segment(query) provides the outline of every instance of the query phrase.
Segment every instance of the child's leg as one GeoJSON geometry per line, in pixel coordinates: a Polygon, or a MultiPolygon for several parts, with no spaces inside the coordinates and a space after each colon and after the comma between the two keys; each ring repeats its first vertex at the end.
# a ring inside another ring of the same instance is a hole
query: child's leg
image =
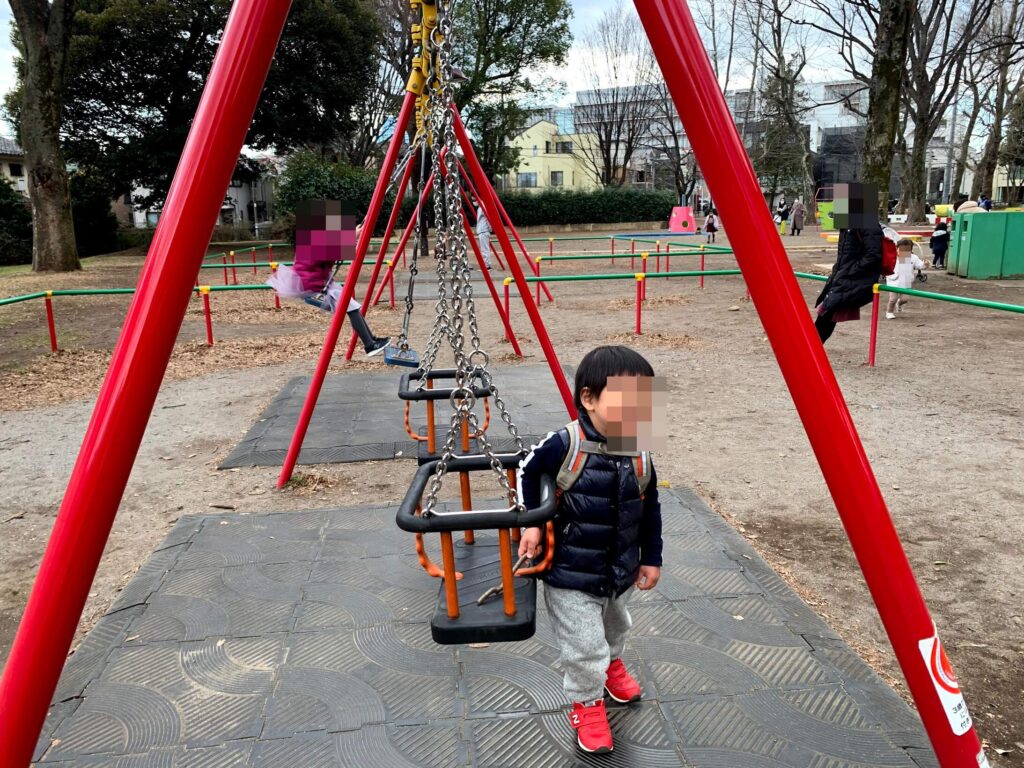
{"type": "Polygon", "coordinates": [[[566,695],[571,701],[591,702],[603,698],[606,672],[611,660],[609,645],[606,639],[604,615],[606,601],[583,592],[549,587],[545,583],[544,590],[545,603],[552,620],[560,648],[561,663],[564,674],[563,684],[566,695]]]}
{"type": "Polygon", "coordinates": [[[895,313],[897,302],[899,298],[899,294],[890,293],[888,298],[886,311],[889,315],[895,313]]]}
{"type": "Polygon", "coordinates": [[[604,625],[605,635],[609,648],[610,658],[613,660],[621,657],[628,634],[632,626],[632,621],[626,604],[633,592],[633,587],[618,598],[609,600],[604,612],[604,625]]]}

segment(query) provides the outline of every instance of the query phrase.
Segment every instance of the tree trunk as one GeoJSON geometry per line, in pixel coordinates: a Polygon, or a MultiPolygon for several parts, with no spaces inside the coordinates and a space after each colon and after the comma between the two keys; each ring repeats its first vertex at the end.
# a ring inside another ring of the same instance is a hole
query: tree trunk
{"type": "Polygon", "coordinates": [[[21,117],[21,142],[26,155],[28,189],[33,211],[33,271],[73,271],[81,268],[74,236],[68,177],[59,142],[66,53],[70,35],[70,21],[73,14],[73,0],[56,0],[51,4],[45,0],[10,0],[24,45],[25,67],[23,99],[21,117]]]}
{"type": "Polygon", "coordinates": [[[925,212],[926,182],[926,161],[927,141],[925,137],[927,131],[915,126],[913,142],[903,176],[904,189],[902,197],[906,204],[907,224],[917,224],[927,221],[925,212]]]}
{"type": "Polygon", "coordinates": [[[963,136],[956,161],[955,175],[950,191],[950,202],[955,206],[958,201],[966,170],[970,146],[977,120],[981,110],[982,100],[976,87],[972,86],[973,103],[967,126],[963,136]]]}
{"type": "Polygon", "coordinates": [[[900,98],[908,47],[910,23],[915,3],[901,0],[881,0],[879,11],[876,48],[869,88],[869,100],[862,175],[864,182],[877,186],[879,199],[879,214],[884,218],[887,212],[894,143],[900,110],[900,98]]]}

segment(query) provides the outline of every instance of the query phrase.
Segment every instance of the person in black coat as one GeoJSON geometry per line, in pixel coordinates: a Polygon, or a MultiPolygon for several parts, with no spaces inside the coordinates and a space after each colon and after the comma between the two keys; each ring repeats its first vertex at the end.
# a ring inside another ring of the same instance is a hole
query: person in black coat
{"type": "Polygon", "coordinates": [[[879,282],[882,266],[882,245],[883,233],[880,223],[872,227],[841,229],[839,237],[837,259],[831,273],[815,303],[818,312],[815,325],[822,344],[832,335],[837,322],[859,319],[859,309],[872,301],[874,284],[879,282]]]}

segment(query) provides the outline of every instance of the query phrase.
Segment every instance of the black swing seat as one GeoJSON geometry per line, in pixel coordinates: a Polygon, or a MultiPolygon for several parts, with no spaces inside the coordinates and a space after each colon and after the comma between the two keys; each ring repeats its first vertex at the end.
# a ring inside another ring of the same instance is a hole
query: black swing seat
{"type": "Polygon", "coordinates": [[[311,306],[315,307],[324,311],[330,312],[331,310],[329,305],[326,301],[326,297],[318,294],[304,297],[304,302],[311,306]]]}
{"type": "MultiPolygon", "coordinates": [[[[516,615],[505,616],[502,595],[495,595],[480,605],[476,601],[488,589],[501,583],[499,539],[495,537],[477,537],[472,546],[460,541],[455,546],[455,568],[463,574],[463,579],[457,582],[460,614],[455,620],[448,617],[444,579],[440,586],[431,626],[432,638],[439,644],[509,642],[527,639],[535,633],[537,585],[533,577],[514,578],[516,615]]],[[[553,516],[556,508],[555,484],[551,478],[542,478],[542,502],[538,508],[519,512],[515,509],[505,509],[440,512],[427,516],[417,516],[416,511],[428,484],[435,474],[438,461],[421,465],[396,516],[396,523],[402,530],[421,533],[493,530],[541,526],[553,516]]],[[[493,471],[487,456],[453,457],[448,464],[449,472],[493,471]]],[[[498,454],[499,461],[506,470],[517,467],[522,454],[498,454]]],[[[517,556],[514,542],[510,555],[514,563],[517,556]]]]}
{"type": "MultiPolygon", "coordinates": [[[[423,381],[423,371],[419,369],[405,373],[400,377],[399,392],[400,399],[413,402],[440,401],[448,401],[455,390],[454,388],[428,388],[419,389],[419,383],[423,381]]],[[[421,465],[440,459],[440,454],[437,449],[442,448],[448,425],[445,423],[438,432],[438,442],[433,453],[428,450],[427,441],[418,441],[417,454],[417,463],[421,465]]],[[[455,369],[433,369],[427,375],[428,380],[454,380],[457,373],[455,369]]],[[[474,386],[472,389],[474,396],[480,399],[490,396],[490,390],[481,386],[474,386]]],[[[477,438],[470,438],[470,452],[474,454],[481,453],[477,438]]],[[[426,427],[420,427],[417,433],[422,437],[426,437],[426,427]]]]}

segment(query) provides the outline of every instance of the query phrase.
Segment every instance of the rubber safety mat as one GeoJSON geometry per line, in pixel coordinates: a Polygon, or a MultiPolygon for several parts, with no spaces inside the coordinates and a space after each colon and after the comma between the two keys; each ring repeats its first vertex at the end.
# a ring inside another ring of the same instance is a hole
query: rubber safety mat
{"type": "Polygon", "coordinates": [[[438,585],[418,567],[410,536],[395,529],[393,506],[271,514],[191,517],[182,519],[69,661],[38,748],[36,765],[54,768],[388,767],[554,768],[564,766],[702,766],[708,768],[937,766],[917,716],[796,596],[743,539],[688,491],[664,491],[665,567],[659,587],[630,601],[635,628],[624,658],[645,689],[642,703],[610,709],[616,749],[604,757],[577,753],[565,711],[556,647],[541,600],[536,635],[525,641],[479,647],[433,645],[428,624],[438,585]]]}
{"type": "MultiPolygon", "coordinates": [[[[416,459],[418,445],[408,435],[403,424],[404,404],[398,397],[399,379],[405,368],[385,369],[381,373],[330,375],[326,378],[298,460],[298,464],[342,463],[401,458],[416,459]]],[[[528,445],[539,440],[555,425],[566,424],[568,416],[549,369],[546,365],[493,366],[494,381],[520,434],[528,445]]],[[[291,379],[260,416],[245,436],[220,465],[221,469],[249,466],[282,466],[310,383],[310,376],[291,379]]],[[[502,452],[514,450],[514,443],[493,406],[488,434],[495,448],[502,452]]],[[[435,406],[441,446],[451,413],[450,404],[438,401],[435,406]]],[[[426,406],[422,403],[412,403],[409,423],[415,431],[426,424],[426,406]]],[[[564,367],[571,388],[574,374],[570,368],[564,367]]]]}

